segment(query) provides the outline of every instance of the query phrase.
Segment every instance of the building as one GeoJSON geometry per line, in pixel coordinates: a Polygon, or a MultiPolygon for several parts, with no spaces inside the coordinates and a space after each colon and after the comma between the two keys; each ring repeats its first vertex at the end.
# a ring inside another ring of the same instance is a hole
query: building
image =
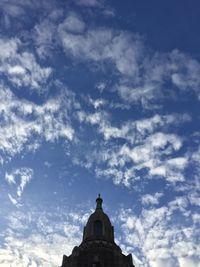
{"type": "Polygon", "coordinates": [[[105,214],[102,208],[102,203],[103,201],[99,194],[96,200],[96,208],[95,213],[91,214],[85,227],[84,227],[82,243],[78,246],[74,247],[71,255],[69,256],[64,255],[63,258],[62,267],[134,267],[132,260],[132,255],[130,254],[126,256],[123,254],[119,246],[115,243],[114,238],[114,228],[111,224],[109,217],[105,214]]]}

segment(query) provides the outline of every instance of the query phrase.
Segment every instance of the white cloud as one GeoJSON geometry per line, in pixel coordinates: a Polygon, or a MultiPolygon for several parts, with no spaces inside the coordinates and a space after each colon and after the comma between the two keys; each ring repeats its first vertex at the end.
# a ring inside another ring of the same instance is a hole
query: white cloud
{"type": "MultiPolygon", "coordinates": [[[[177,126],[182,123],[186,123],[191,121],[191,117],[187,114],[181,114],[159,115],[157,114],[152,117],[140,119],[141,120],[131,120],[123,122],[121,126],[112,126],[110,121],[110,117],[109,113],[104,112],[106,111],[100,110],[102,111],[97,111],[91,114],[83,112],[83,111],[78,114],[81,122],[85,121],[90,124],[98,126],[98,130],[103,136],[105,140],[116,139],[114,138],[119,138],[123,139],[132,144],[140,144],[146,137],[162,128],[163,129],[167,129],[171,125],[177,126]]],[[[93,104],[96,109],[100,105],[104,105],[107,103],[101,99],[97,101],[93,101],[89,98],[89,102],[93,104]]],[[[160,136],[161,141],[163,136],[160,136]]],[[[156,139],[157,141],[158,135],[156,139]]]]}
{"type": "MultiPolygon", "coordinates": [[[[74,110],[79,110],[78,114],[81,125],[85,122],[93,129],[98,138],[92,140],[95,148],[88,156],[89,160],[95,162],[95,169],[97,176],[111,177],[115,184],[122,184],[128,187],[141,179],[145,180],[143,184],[153,178],[160,178],[175,189],[176,184],[187,186],[185,174],[189,161],[193,161],[196,165],[200,166],[200,150],[196,151],[192,154],[182,152],[184,139],[176,133],[176,127],[180,124],[193,119],[187,114],[156,115],[138,120],[132,120],[124,122],[120,125],[111,122],[110,114],[100,110],[108,104],[103,99],[89,100],[96,112],[90,113],[84,112],[75,107],[74,100],[72,94],[63,95],[50,99],[39,105],[32,102],[17,98],[9,89],[2,86],[0,98],[0,117],[2,124],[0,130],[0,150],[3,155],[13,156],[19,153],[24,149],[35,150],[39,148],[42,141],[49,142],[54,142],[60,138],[72,142],[75,138],[75,132],[71,120],[74,115],[74,110]]],[[[148,108],[154,100],[164,97],[164,92],[171,94],[173,89],[165,88],[165,81],[170,82],[182,92],[192,89],[199,97],[199,83],[200,71],[199,62],[177,51],[171,53],[155,55],[149,57],[145,54],[143,44],[139,37],[126,32],[104,28],[91,27],[75,13],[68,13],[67,17],[59,26],[57,30],[64,49],[67,55],[71,55],[74,59],[87,62],[106,63],[115,66],[115,70],[119,78],[119,83],[113,89],[117,91],[121,99],[131,104],[138,102],[148,108]]],[[[199,223],[199,215],[196,213],[192,216],[188,206],[198,207],[200,202],[196,191],[188,195],[170,200],[167,206],[148,210],[143,209],[140,216],[136,216],[131,211],[121,217],[127,250],[133,250],[136,244],[143,253],[134,258],[146,258],[146,267],[149,262],[152,267],[172,267],[199,266],[197,242],[197,231],[196,227],[199,223]],[[186,221],[187,225],[175,224],[176,218],[178,222],[186,221]],[[191,215],[193,226],[189,223],[191,215]]],[[[23,229],[23,224],[13,217],[5,238],[5,248],[0,249],[0,265],[7,266],[58,266],[65,250],[69,254],[75,242],[79,243],[80,239],[77,233],[80,229],[78,225],[71,223],[70,219],[79,223],[85,222],[85,217],[75,213],[68,213],[69,223],[51,225],[50,220],[38,219],[38,230],[43,232],[36,235],[34,231],[27,236],[14,235],[18,231],[23,229]]],[[[33,54],[25,49],[21,41],[17,38],[0,41],[1,73],[16,86],[25,86],[41,90],[50,76],[52,69],[48,67],[40,65],[33,54]]],[[[61,17],[59,12],[51,15],[53,19],[47,19],[34,27],[35,39],[38,55],[43,58],[48,57],[48,50],[52,49],[57,36],[55,20],[61,17]]],[[[11,188],[15,187],[15,194],[8,194],[10,201],[15,205],[19,205],[24,190],[30,181],[33,174],[31,169],[23,168],[6,173],[5,178],[11,188]]],[[[158,205],[160,198],[172,197],[170,193],[168,197],[163,193],[145,194],[141,199],[144,205],[158,205]]],[[[25,13],[22,0],[20,6],[10,5],[7,10],[10,16],[18,17],[25,13]]],[[[98,6],[99,2],[95,0],[76,0],[80,5],[91,6],[98,6]]],[[[108,89],[106,83],[99,83],[97,87],[102,92],[108,89]]],[[[87,164],[81,164],[86,168],[93,165],[87,164]]],[[[194,190],[193,180],[189,183],[194,190]]],[[[5,161],[0,157],[1,162],[5,161]]]]}
{"type": "Polygon", "coordinates": [[[25,187],[30,181],[32,178],[33,174],[33,170],[29,168],[22,168],[15,170],[14,174],[17,175],[19,175],[21,178],[21,182],[17,190],[17,194],[20,198],[22,194],[25,187]]]}
{"type": "Polygon", "coordinates": [[[194,267],[200,267],[200,260],[196,257],[182,257],[184,258],[180,258],[179,261],[180,267],[189,267],[187,266],[194,267]]]}
{"type": "MultiPolygon", "coordinates": [[[[75,233],[71,231],[70,237],[66,237],[63,232],[63,235],[57,234],[50,234],[46,237],[40,234],[33,234],[26,238],[18,238],[12,235],[6,237],[6,241],[7,249],[0,249],[0,263],[4,266],[22,266],[20,267],[35,266],[39,267],[46,266],[53,266],[55,267],[61,265],[62,261],[62,257],[64,253],[71,253],[71,249],[73,248],[74,242],[81,242],[75,238],[75,233]]],[[[68,232],[72,230],[72,228],[68,228],[68,232]]]]}
{"type": "Polygon", "coordinates": [[[141,85],[137,86],[133,86],[128,84],[118,84],[116,88],[121,99],[128,103],[134,103],[141,102],[143,107],[148,108],[149,102],[155,99],[155,95],[156,97],[158,94],[158,87],[150,84],[141,85]]]}
{"type": "Polygon", "coordinates": [[[6,181],[10,184],[16,184],[15,177],[13,174],[13,173],[8,174],[7,172],[5,175],[5,177],[6,181]]]}
{"type": "Polygon", "coordinates": [[[190,207],[186,205],[183,210],[181,207],[178,211],[172,207],[171,202],[170,205],[167,205],[160,208],[144,209],[141,212],[139,216],[135,215],[135,212],[130,209],[121,211],[119,218],[122,223],[123,234],[121,242],[129,248],[129,252],[136,254],[136,257],[142,259],[142,263],[139,263],[138,266],[165,267],[163,266],[175,267],[173,266],[181,267],[186,265],[183,264],[190,264],[186,266],[197,266],[200,262],[199,253],[198,237],[196,235],[198,231],[195,225],[194,226],[191,221],[184,222],[186,220],[180,221],[176,219],[182,214],[189,212],[190,207]]]}
{"type": "Polygon", "coordinates": [[[22,194],[25,188],[32,178],[34,173],[32,169],[30,168],[24,167],[22,168],[16,169],[14,170],[10,173],[6,173],[5,175],[5,179],[8,183],[12,185],[12,184],[15,185],[16,189],[15,196],[14,198],[11,194],[8,194],[8,196],[10,200],[14,205],[18,206],[18,203],[20,206],[20,202],[22,194]]]}
{"type": "Polygon", "coordinates": [[[177,197],[172,201],[170,201],[168,205],[169,205],[170,210],[174,212],[174,211],[179,210],[177,211],[181,211],[182,214],[187,217],[191,215],[191,211],[190,213],[188,206],[189,208],[189,202],[187,197],[177,197]]]}
{"type": "Polygon", "coordinates": [[[24,18],[28,19],[29,14],[30,10],[31,12],[39,10],[41,11],[41,10],[45,9],[46,12],[49,8],[50,10],[54,7],[51,5],[49,5],[49,3],[45,1],[34,2],[31,0],[25,0],[27,1],[21,0],[16,0],[18,1],[12,0],[3,0],[0,2],[0,6],[3,11],[4,14],[13,19],[13,18],[18,20],[18,22],[22,21],[24,24],[24,18]]]}
{"type": "Polygon", "coordinates": [[[13,75],[22,75],[26,73],[26,71],[23,67],[16,65],[17,66],[10,67],[8,70],[8,74],[13,75]]]}
{"type": "Polygon", "coordinates": [[[167,173],[166,177],[167,181],[174,183],[176,183],[178,181],[183,181],[185,180],[184,176],[181,172],[181,170],[184,170],[188,164],[189,162],[187,158],[181,157],[183,158],[177,157],[179,158],[173,158],[166,161],[166,165],[167,169],[166,173],[167,173]]]}
{"type": "Polygon", "coordinates": [[[103,107],[107,105],[108,105],[108,101],[105,99],[101,98],[95,99],[91,99],[93,98],[89,97],[86,99],[87,103],[91,104],[95,109],[98,109],[103,107]]]}
{"type": "Polygon", "coordinates": [[[163,195],[163,193],[158,193],[157,191],[154,195],[148,194],[142,196],[142,204],[147,205],[155,205],[159,204],[159,200],[163,195]]]}
{"type": "Polygon", "coordinates": [[[74,246],[80,244],[82,232],[80,226],[82,226],[82,218],[86,216],[82,211],[78,212],[73,212],[73,216],[66,216],[66,210],[58,213],[54,212],[50,214],[49,210],[48,213],[37,211],[32,211],[30,209],[24,213],[20,211],[11,213],[8,218],[8,223],[7,230],[3,233],[4,240],[3,246],[0,247],[0,265],[5,266],[19,266],[23,267],[32,266],[41,267],[43,266],[48,267],[52,266],[54,267],[61,266],[63,254],[70,255],[74,246]],[[58,219],[58,221],[55,221],[55,214],[58,219]]]}
{"type": "Polygon", "coordinates": [[[34,55],[30,52],[24,51],[22,43],[19,39],[15,38],[16,39],[0,39],[0,58],[1,56],[0,65],[0,72],[4,75],[15,85],[20,86],[18,87],[25,86],[29,86],[34,89],[38,89],[46,82],[50,75],[53,70],[49,67],[42,67],[38,64],[34,55]]]}
{"type": "Polygon", "coordinates": [[[200,146],[197,147],[199,148],[195,149],[197,150],[193,152],[191,156],[192,161],[197,162],[195,163],[200,164],[200,146]]]}
{"type": "Polygon", "coordinates": [[[173,84],[178,89],[182,92],[192,90],[199,98],[200,78],[200,65],[198,61],[177,50],[174,50],[168,53],[146,53],[144,44],[139,35],[133,35],[132,33],[123,31],[117,31],[107,28],[91,28],[84,23],[77,15],[73,14],[72,18],[69,14],[64,23],[59,25],[58,30],[60,38],[63,48],[67,55],[71,55],[77,60],[88,62],[107,62],[114,65],[119,75],[119,81],[114,88],[123,101],[130,104],[135,103],[139,103],[145,108],[152,108],[152,104],[156,108],[160,108],[164,99],[168,96],[171,98],[176,98],[175,90],[171,87],[166,86],[166,81],[173,84]],[[75,32],[71,32],[74,26],[75,32]],[[156,101],[160,99],[160,104],[156,101]]]}
{"type": "MultiPolygon", "coordinates": [[[[68,16],[63,24],[60,24],[58,29],[60,38],[62,42],[63,47],[67,55],[70,54],[79,60],[83,60],[102,61],[107,61],[114,64],[119,72],[124,75],[129,75],[133,76],[137,79],[139,69],[138,68],[138,61],[139,61],[142,49],[142,45],[139,39],[124,32],[114,32],[110,29],[99,28],[95,30],[89,29],[82,34],[74,34],[64,26],[65,22],[69,20],[68,16]]],[[[78,19],[78,24],[81,25],[80,29],[83,30],[84,22],[78,19]]]]}
{"type": "Polygon", "coordinates": [[[172,73],[171,77],[172,81],[179,89],[184,90],[194,90],[197,94],[199,97],[199,89],[200,81],[199,77],[200,69],[200,65],[198,61],[188,56],[183,54],[176,50],[174,51],[173,51],[171,55],[172,61],[175,67],[175,71],[172,73]],[[183,73],[184,70],[184,75],[183,73]]]}
{"type": "Polygon", "coordinates": [[[166,54],[156,53],[150,57],[146,55],[143,56],[143,62],[140,66],[144,67],[142,74],[139,79],[133,80],[132,79],[126,80],[122,79],[117,86],[117,90],[121,98],[125,101],[129,103],[141,103],[144,108],[152,108],[152,104],[156,109],[161,107],[157,104],[157,100],[161,101],[166,98],[166,91],[171,98],[175,98],[175,92],[173,88],[165,85],[166,81],[173,84],[178,89],[182,92],[187,91],[192,91],[197,94],[198,99],[200,94],[199,88],[200,82],[200,66],[199,62],[192,58],[177,50],[173,50],[173,51],[166,54]]]}
{"type": "Polygon", "coordinates": [[[101,93],[105,90],[106,86],[106,83],[102,82],[98,83],[97,83],[96,87],[101,93]]]}
{"type": "MultiPolygon", "coordinates": [[[[189,199],[192,205],[200,206],[200,197],[198,193],[194,191],[191,195],[190,193],[189,199]]],[[[197,188],[196,188],[197,190],[199,189],[197,188]]]]}
{"type": "MultiPolygon", "coordinates": [[[[177,260],[172,258],[167,258],[165,259],[155,259],[155,261],[150,261],[149,265],[151,266],[149,267],[180,267],[177,264],[177,260]]],[[[159,251],[159,252],[163,253],[160,251],[159,251]]]]}
{"type": "Polygon", "coordinates": [[[18,17],[23,15],[24,14],[24,10],[22,5],[14,3],[11,4],[11,2],[9,5],[8,1],[4,0],[2,0],[0,6],[1,4],[1,8],[5,11],[4,12],[7,14],[12,17],[18,17]]]}
{"type": "Polygon", "coordinates": [[[0,106],[0,114],[2,118],[2,126],[0,130],[0,149],[4,155],[14,156],[25,148],[30,149],[30,144],[32,145],[32,149],[36,149],[39,147],[41,139],[43,139],[48,142],[53,142],[59,138],[64,138],[65,140],[72,141],[74,137],[74,128],[71,126],[70,111],[76,104],[72,94],[66,89],[64,93],[52,99],[47,100],[43,105],[37,105],[32,102],[18,99],[9,89],[1,85],[0,106]],[[34,135],[34,141],[31,140],[34,135]],[[33,147],[34,143],[36,146],[33,147]]]}
{"type": "Polygon", "coordinates": [[[71,12],[66,18],[64,22],[63,23],[59,25],[59,29],[57,29],[61,32],[65,32],[68,31],[75,34],[78,33],[76,34],[82,33],[85,29],[86,26],[83,20],[75,13],[71,12]]]}
{"type": "Polygon", "coordinates": [[[51,55],[51,51],[56,44],[55,36],[56,32],[56,27],[55,23],[48,19],[43,20],[40,24],[36,24],[33,30],[33,36],[34,41],[36,44],[36,51],[38,55],[42,58],[45,58],[51,55]]]}
{"type": "Polygon", "coordinates": [[[97,7],[101,6],[101,2],[98,0],[75,0],[76,4],[80,5],[81,6],[96,7],[97,7]]]}
{"type": "MultiPolygon", "coordinates": [[[[97,130],[103,137],[101,148],[98,148],[98,152],[92,152],[97,164],[95,169],[97,176],[103,176],[112,178],[115,184],[123,184],[129,187],[143,177],[150,179],[155,178],[163,178],[172,185],[175,186],[177,182],[185,182],[184,172],[190,161],[190,157],[187,153],[180,156],[175,156],[175,153],[179,152],[183,145],[183,141],[181,137],[173,133],[169,133],[168,129],[172,127],[177,127],[181,124],[190,122],[191,117],[186,114],[175,114],[160,116],[162,115],[155,115],[152,117],[134,121],[127,121],[121,124],[121,126],[112,126],[110,115],[109,113],[98,110],[93,113],[87,113],[82,111],[78,113],[78,118],[81,123],[85,122],[95,127],[95,131],[97,130]],[[103,164],[103,169],[101,169],[101,164],[103,164]],[[147,174],[145,176],[143,171],[147,174]]],[[[92,159],[89,165],[92,166],[92,159]]]]}
{"type": "MultiPolygon", "coordinates": [[[[165,178],[170,182],[174,182],[176,178],[173,179],[173,177],[179,177],[178,181],[179,180],[183,180],[183,175],[182,173],[187,164],[188,160],[187,158],[173,158],[168,160],[168,157],[172,157],[173,153],[181,148],[182,142],[179,137],[173,134],[166,134],[159,132],[151,135],[143,140],[142,144],[135,144],[133,148],[126,144],[106,152],[102,158],[107,164],[109,170],[110,168],[114,174],[114,168],[121,173],[121,170],[123,174],[121,181],[118,180],[119,183],[124,183],[129,186],[131,181],[137,180],[136,172],[146,168],[148,171],[148,177],[151,178],[155,175],[159,175],[165,178]],[[126,169],[127,162],[130,166],[129,169],[126,169]]],[[[108,175],[106,168],[103,172],[98,172],[99,175],[104,173],[108,175]]]]}
{"type": "Polygon", "coordinates": [[[17,206],[21,205],[17,202],[19,201],[17,200],[10,194],[8,194],[8,196],[10,200],[13,205],[17,206]]]}

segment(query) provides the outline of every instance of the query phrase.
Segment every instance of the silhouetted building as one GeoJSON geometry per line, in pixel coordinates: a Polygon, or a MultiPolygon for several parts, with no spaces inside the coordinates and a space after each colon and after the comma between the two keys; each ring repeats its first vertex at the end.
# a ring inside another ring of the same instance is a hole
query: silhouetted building
{"type": "Polygon", "coordinates": [[[125,256],[122,252],[119,246],[115,243],[114,238],[114,228],[111,224],[109,217],[103,212],[102,205],[102,200],[100,194],[96,200],[96,208],[95,213],[91,214],[85,227],[84,226],[83,238],[82,243],[78,246],[74,247],[71,255],[67,257],[65,254],[63,257],[62,267],[134,267],[132,260],[132,255],[125,256]]]}

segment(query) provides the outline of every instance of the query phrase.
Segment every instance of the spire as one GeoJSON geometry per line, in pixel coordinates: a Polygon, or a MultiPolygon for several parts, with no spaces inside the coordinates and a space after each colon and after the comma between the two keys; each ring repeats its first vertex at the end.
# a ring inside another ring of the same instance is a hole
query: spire
{"type": "Polygon", "coordinates": [[[102,203],[103,201],[100,195],[101,194],[98,194],[98,198],[96,200],[96,210],[102,210],[102,203]]]}

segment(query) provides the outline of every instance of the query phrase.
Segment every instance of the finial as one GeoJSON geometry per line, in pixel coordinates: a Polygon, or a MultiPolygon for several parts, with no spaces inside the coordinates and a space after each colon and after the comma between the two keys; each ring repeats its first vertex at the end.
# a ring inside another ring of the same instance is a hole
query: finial
{"type": "Polygon", "coordinates": [[[96,210],[99,209],[103,210],[102,209],[102,203],[103,201],[100,194],[98,194],[98,198],[96,200],[96,210]]]}

